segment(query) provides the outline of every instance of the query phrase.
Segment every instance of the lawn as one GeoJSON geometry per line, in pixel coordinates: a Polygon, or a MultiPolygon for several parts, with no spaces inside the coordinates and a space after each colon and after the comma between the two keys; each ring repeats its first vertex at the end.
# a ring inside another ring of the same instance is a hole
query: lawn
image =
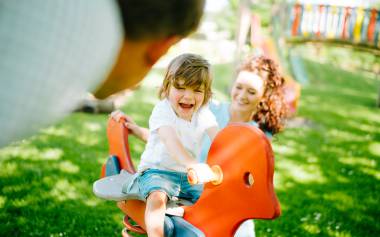
{"type": "MultiPolygon", "coordinates": [[[[306,60],[306,67],[310,83],[302,88],[302,95],[299,105],[297,124],[287,129],[272,140],[276,159],[275,186],[282,208],[282,216],[272,221],[256,220],[256,236],[378,236],[380,232],[380,209],[379,205],[380,183],[380,111],[375,105],[379,83],[372,74],[342,70],[331,65],[306,60]]],[[[74,113],[56,125],[43,130],[36,136],[0,149],[0,236],[120,236],[122,215],[113,202],[97,199],[92,192],[92,184],[99,176],[101,165],[107,157],[108,146],[105,132],[107,115],[92,115],[80,113],[74,113]]],[[[127,104],[122,108],[126,113],[132,115],[139,124],[146,126],[149,113],[157,100],[156,91],[162,79],[162,70],[155,70],[151,73],[138,90],[130,95],[127,104]]],[[[227,87],[232,74],[231,65],[215,65],[215,96],[220,99],[227,98],[227,87]]],[[[136,163],[145,145],[133,138],[130,141],[132,155],[136,163]]]]}

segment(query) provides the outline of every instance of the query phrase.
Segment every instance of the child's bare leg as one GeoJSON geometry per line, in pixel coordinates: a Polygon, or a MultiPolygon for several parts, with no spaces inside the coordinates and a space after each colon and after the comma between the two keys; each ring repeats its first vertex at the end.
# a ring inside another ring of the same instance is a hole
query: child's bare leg
{"type": "Polygon", "coordinates": [[[148,195],[146,206],[145,215],[146,230],[149,237],[163,237],[164,235],[164,222],[166,207],[167,197],[166,193],[159,191],[154,191],[148,195]]]}

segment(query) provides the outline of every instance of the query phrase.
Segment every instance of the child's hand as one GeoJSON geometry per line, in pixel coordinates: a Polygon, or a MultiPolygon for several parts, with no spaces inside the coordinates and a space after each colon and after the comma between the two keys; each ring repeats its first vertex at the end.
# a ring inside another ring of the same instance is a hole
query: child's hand
{"type": "Polygon", "coordinates": [[[110,114],[110,116],[111,118],[117,122],[119,122],[121,118],[125,118],[126,116],[122,111],[118,110],[114,111],[110,114]]]}
{"type": "Polygon", "coordinates": [[[123,119],[125,120],[124,125],[128,130],[130,134],[135,136],[145,142],[147,141],[147,137],[149,136],[149,132],[148,130],[137,125],[131,117],[125,114],[121,111],[119,110],[113,111],[110,115],[111,118],[118,122],[121,120],[119,119],[123,119]]]}

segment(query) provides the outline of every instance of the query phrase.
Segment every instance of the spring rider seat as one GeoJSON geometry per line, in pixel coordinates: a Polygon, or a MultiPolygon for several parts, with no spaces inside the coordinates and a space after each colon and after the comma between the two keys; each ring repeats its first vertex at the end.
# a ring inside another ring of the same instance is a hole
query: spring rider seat
{"type": "MultiPolygon", "coordinates": [[[[253,126],[243,124],[233,123],[219,132],[212,144],[208,154],[207,163],[210,167],[217,167],[223,178],[218,182],[209,182],[205,184],[203,192],[197,202],[190,206],[188,202],[179,199],[176,203],[168,203],[168,206],[183,206],[185,211],[183,217],[167,216],[165,220],[165,228],[170,224],[172,229],[168,236],[208,236],[229,237],[233,236],[240,224],[248,219],[276,219],[281,213],[280,206],[273,187],[274,160],[272,148],[269,141],[261,130],[253,126]]],[[[93,190],[98,197],[109,200],[119,201],[126,200],[125,207],[139,226],[131,225],[127,216],[123,219],[128,231],[144,233],[144,222],[145,202],[138,194],[138,187],[131,186],[130,182],[134,180],[135,169],[130,156],[128,141],[128,129],[124,127],[124,120],[116,121],[109,119],[107,131],[110,147],[110,156],[107,162],[102,166],[101,179],[94,183],[93,190]],[[124,192],[128,186],[128,193],[124,192]]],[[[123,230],[123,236],[129,236],[127,232],[123,230]]],[[[195,180],[189,176],[190,181],[195,180]]]]}

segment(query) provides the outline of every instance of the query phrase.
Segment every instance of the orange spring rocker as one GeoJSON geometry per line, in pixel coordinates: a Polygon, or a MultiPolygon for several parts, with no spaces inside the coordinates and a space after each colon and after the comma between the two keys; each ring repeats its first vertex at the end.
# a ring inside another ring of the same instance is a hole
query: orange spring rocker
{"type": "MultiPolygon", "coordinates": [[[[207,163],[215,172],[214,180],[204,184],[204,190],[196,203],[190,206],[185,202],[178,201],[177,206],[185,205],[183,217],[170,216],[174,230],[168,236],[194,236],[229,237],[233,235],[242,222],[248,219],[276,219],[281,213],[280,206],[273,187],[274,162],[273,152],[269,141],[261,130],[253,126],[242,124],[232,123],[218,133],[212,144],[208,154],[207,163]]],[[[128,129],[124,127],[123,119],[117,122],[110,118],[108,122],[107,132],[109,143],[109,150],[110,158],[102,167],[101,178],[94,183],[93,188],[95,195],[104,199],[118,201],[127,200],[125,208],[138,226],[130,224],[128,215],[124,219],[125,228],[122,232],[123,236],[129,236],[127,232],[145,233],[144,229],[145,225],[144,221],[145,203],[138,195],[138,190],[134,193],[124,193],[125,186],[132,182],[136,172],[130,156],[128,141],[128,129]]],[[[197,172],[188,172],[189,183],[197,183],[197,172]]]]}

